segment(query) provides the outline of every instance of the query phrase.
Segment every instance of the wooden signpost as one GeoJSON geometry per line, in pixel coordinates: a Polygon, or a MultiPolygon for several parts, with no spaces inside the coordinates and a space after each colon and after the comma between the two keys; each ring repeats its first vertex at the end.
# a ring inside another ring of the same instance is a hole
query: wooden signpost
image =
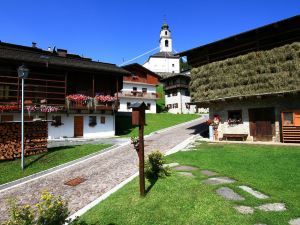
{"type": "Polygon", "coordinates": [[[145,111],[147,107],[145,103],[143,102],[141,103],[136,103],[132,104],[130,108],[132,108],[132,125],[139,126],[139,133],[138,142],[139,143],[135,144],[135,148],[138,154],[139,160],[139,176],[140,190],[140,194],[141,196],[145,196],[145,185],[144,166],[144,135],[145,115],[145,111]]]}

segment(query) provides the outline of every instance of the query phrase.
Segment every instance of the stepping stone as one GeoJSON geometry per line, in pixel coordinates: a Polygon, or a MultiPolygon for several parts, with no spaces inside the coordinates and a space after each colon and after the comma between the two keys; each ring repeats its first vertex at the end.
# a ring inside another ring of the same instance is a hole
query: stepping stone
{"type": "Polygon", "coordinates": [[[226,199],[230,200],[239,201],[245,200],[244,197],[241,196],[235,192],[231,189],[227,187],[222,187],[216,190],[216,192],[220,195],[226,199]]]}
{"type": "Polygon", "coordinates": [[[168,166],[168,167],[173,168],[171,167],[175,167],[179,165],[179,163],[175,163],[177,162],[173,163],[165,164],[163,166],[164,168],[168,166]]]}
{"type": "Polygon", "coordinates": [[[219,175],[217,173],[212,171],[206,170],[201,170],[201,172],[203,175],[210,176],[214,176],[219,175]]]}
{"type": "Polygon", "coordinates": [[[253,214],[254,210],[252,207],[246,206],[238,206],[234,207],[239,213],[244,214],[253,214]]]}
{"type": "Polygon", "coordinates": [[[263,211],[271,211],[275,212],[284,211],[286,210],[285,205],[284,203],[267,203],[269,204],[265,204],[257,207],[255,207],[263,211]]]}
{"type": "Polygon", "coordinates": [[[292,225],[300,225],[300,218],[295,218],[297,219],[293,219],[289,221],[289,224],[292,225]]]}
{"type": "Polygon", "coordinates": [[[181,165],[183,166],[175,166],[173,169],[176,171],[191,171],[198,170],[198,168],[197,167],[187,166],[181,165]]]}
{"type": "Polygon", "coordinates": [[[179,174],[184,176],[194,178],[195,177],[192,173],[188,172],[179,172],[179,174]]]}
{"type": "Polygon", "coordinates": [[[255,197],[259,199],[266,199],[270,197],[266,195],[265,195],[262,193],[258,191],[254,190],[250,187],[246,186],[239,186],[239,188],[250,194],[255,197]]]}
{"type": "Polygon", "coordinates": [[[225,184],[234,183],[235,181],[235,180],[228,177],[216,177],[214,178],[209,178],[203,181],[204,184],[216,185],[221,184],[225,184]]]}

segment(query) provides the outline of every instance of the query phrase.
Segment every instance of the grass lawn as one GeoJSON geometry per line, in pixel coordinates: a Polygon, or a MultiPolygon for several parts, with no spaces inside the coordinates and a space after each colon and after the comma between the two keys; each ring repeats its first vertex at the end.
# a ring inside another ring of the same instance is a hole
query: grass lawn
{"type": "Polygon", "coordinates": [[[171,176],[164,179],[159,179],[149,192],[145,198],[140,198],[138,194],[138,180],[136,179],[82,216],[82,220],[89,224],[126,224],[130,225],[155,224],[172,224],[229,225],[242,225],[260,223],[281,225],[286,224],[292,218],[300,217],[300,147],[252,145],[226,144],[214,144],[200,143],[196,151],[180,152],[167,157],[169,162],[177,162],[183,165],[189,165],[218,172],[220,176],[228,176],[237,180],[235,184],[223,185],[233,189],[247,199],[241,202],[225,200],[214,192],[219,186],[203,185],[200,180],[207,178],[198,171],[192,171],[196,178],[183,177],[174,171],[171,176]],[[283,212],[262,212],[257,210],[251,215],[241,215],[232,208],[236,205],[257,206],[261,204],[281,202],[286,203],[287,211],[283,212]],[[241,184],[250,186],[270,196],[270,199],[258,200],[237,188],[241,184]]]}
{"type": "Polygon", "coordinates": [[[86,145],[77,146],[57,147],[48,149],[48,152],[37,155],[29,156],[25,158],[26,166],[25,170],[22,172],[20,165],[21,164],[20,159],[15,160],[11,161],[0,162],[0,184],[3,184],[26,176],[48,169],[62,164],[85,156],[102,150],[106,148],[112,146],[107,144],[98,144],[96,145],[88,144],[86,145]]]}
{"type": "MultiPolygon", "coordinates": [[[[158,114],[146,114],[146,123],[144,131],[145,135],[146,135],[158,130],[172,126],[189,121],[194,119],[199,118],[199,115],[191,114],[176,114],[164,113],[160,113],[158,114]]],[[[131,122],[131,117],[120,116],[122,117],[116,117],[116,122],[117,126],[116,131],[117,135],[128,137],[137,136],[138,134],[138,128],[132,127],[131,122]]]]}

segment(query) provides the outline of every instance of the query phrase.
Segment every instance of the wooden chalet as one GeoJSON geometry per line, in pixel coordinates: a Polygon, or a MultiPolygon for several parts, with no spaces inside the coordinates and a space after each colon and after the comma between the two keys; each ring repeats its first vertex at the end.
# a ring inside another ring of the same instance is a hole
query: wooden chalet
{"type": "Polygon", "coordinates": [[[300,143],[300,26],[300,14],[293,17],[261,27],[211,43],[179,53],[180,56],[187,56],[188,64],[192,66],[190,87],[192,102],[199,107],[209,107],[211,122],[214,128],[214,139],[219,140],[237,140],[270,141],[292,143],[300,143]]]}
{"type": "Polygon", "coordinates": [[[25,119],[30,120],[45,119],[54,121],[48,127],[49,138],[72,137],[94,137],[113,136],[115,131],[114,115],[118,108],[118,97],[117,93],[122,89],[123,83],[123,75],[130,74],[127,71],[112,64],[92,61],[91,59],[82,57],[74,54],[70,54],[65,50],[61,49],[53,50],[43,50],[37,47],[35,43],[30,47],[0,42],[0,116],[1,122],[10,121],[16,121],[20,120],[21,83],[17,73],[18,66],[25,65],[29,70],[29,77],[25,79],[25,119]]]}

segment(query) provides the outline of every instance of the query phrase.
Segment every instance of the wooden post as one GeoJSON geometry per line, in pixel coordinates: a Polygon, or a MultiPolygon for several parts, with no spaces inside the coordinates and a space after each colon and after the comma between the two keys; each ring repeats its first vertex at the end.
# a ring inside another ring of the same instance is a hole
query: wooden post
{"type": "Polygon", "coordinates": [[[143,198],[145,195],[145,186],[144,165],[144,135],[145,115],[145,111],[147,107],[145,103],[143,102],[141,103],[134,103],[129,107],[132,108],[132,125],[137,125],[139,126],[139,130],[138,145],[135,140],[133,143],[138,154],[139,160],[139,176],[140,190],[140,194],[143,198]]]}
{"type": "Polygon", "coordinates": [[[139,150],[138,154],[139,158],[139,172],[140,190],[140,194],[143,198],[145,195],[145,184],[144,167],[144,125],[139,125],[139,150]]]}
{"type": "Polygon", "coordinates": [[[95,77],[93,73],[92,89],[93,94],[93,98],[95,95],[95,77]]]}

